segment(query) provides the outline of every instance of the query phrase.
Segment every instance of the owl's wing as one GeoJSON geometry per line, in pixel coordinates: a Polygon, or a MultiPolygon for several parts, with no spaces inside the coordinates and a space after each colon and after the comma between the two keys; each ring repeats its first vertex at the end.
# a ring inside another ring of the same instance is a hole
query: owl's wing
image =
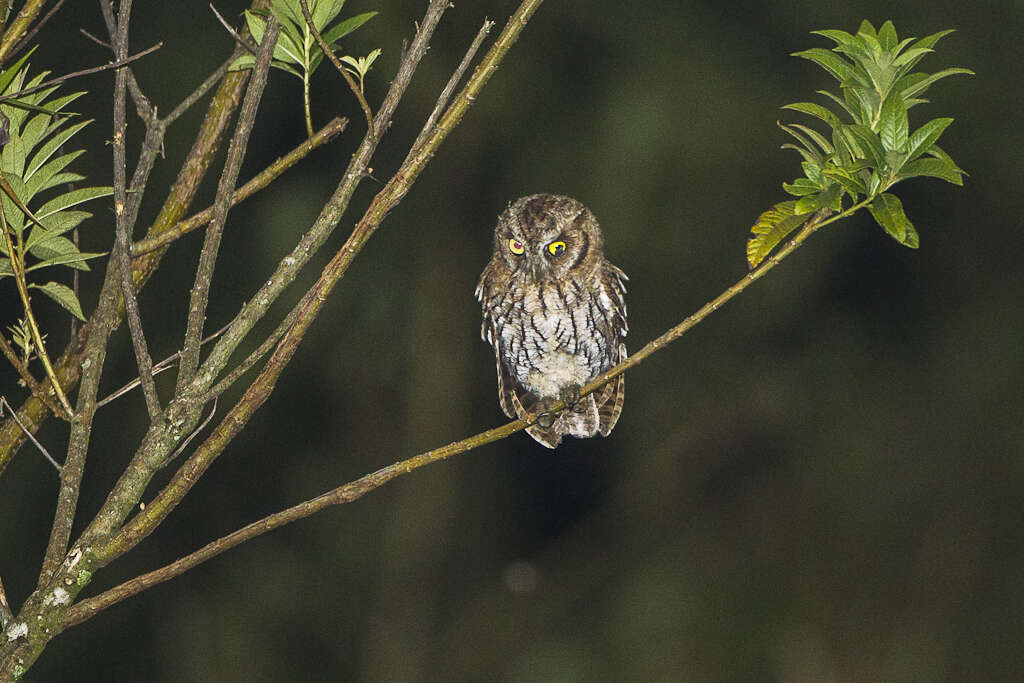
{"type": "Polygon", "coordinates": [[[505,415],[512,419],[517,419],[520,415],[516,408],[518,401],[515,395],[516,385],[514,378],[512,378],[502,363],[499,348],[498,341],[492,329],[490,336],[495,355],[499,403],[505,415]]]}
{"type": "MultiPolygon", "coordinates": [[[[612,358],[612,364],[616,365],[626,359],[627,351],[623,341],[628,331],[627,312],[624,296],[626,291],[625,281],[629,279],[622,270],[606,261],[602,274],[601,285],[607,297],[612,303],[613,311],[608,321],[610,326],[610,343],[617,346],[612,358]]],[[[617,422],[621,413],[624,401],[624,374],[605,385],[596,395],[596,400],[599,410],[599,430],[602,436],[608,436],[617,422]]]]}
{"type": "MultiPolygon", "coordinates": [[[[602,436],[608,436],[617,422],[621,413],[624,401],[624,383],[625,375],[620,375],[602,388],[596,397],[599,413],[599,430],[602,436]]],[[[617,364],[626,358],[627,354],[625,345],[620,342],[613,362],[617,364]]]]}

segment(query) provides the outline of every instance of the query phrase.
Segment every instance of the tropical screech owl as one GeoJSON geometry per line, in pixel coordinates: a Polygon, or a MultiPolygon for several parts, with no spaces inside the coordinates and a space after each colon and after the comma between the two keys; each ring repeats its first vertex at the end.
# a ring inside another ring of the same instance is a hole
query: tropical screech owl
{"type": "Polygon", "coordinates": [[[603,235],[594,214],[578,201],[565,196],[538,194],[517,199],[499,218],[494,233],[494,252],[482,275],[475,293],[483,308],[482,338],[493,347],[496,360],[500,406],[509,418],[518,418],[528,413],[542,413],[558,399],[571,406],[555,416],[548,415],[526,430],[535,440],[554,449],[566,434],[576,437],[608,436],[619,418],[624,400],[624,376],[620,376],[594,393],[579,399],[579,389],[604,371],[626,358],[627,315],[624,301],[626,274],[603,257],[603,235]]]}

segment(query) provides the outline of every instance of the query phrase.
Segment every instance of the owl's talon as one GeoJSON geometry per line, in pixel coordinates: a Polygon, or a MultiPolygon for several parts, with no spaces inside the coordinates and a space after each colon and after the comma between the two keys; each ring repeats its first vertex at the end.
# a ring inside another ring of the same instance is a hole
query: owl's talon
{"type": "Polygon", "coordinates": [[[561,389],[560,398],[563,403],[574,412],[579,413],[584,412],[585,406],[580,401],[581,387],[577,384],[571,384],[561,389]]]}
{"type": "Polygon", "coordinates": [[[548,429],[552,427],[558,414],[550,409],[555,402],[553,399],[543,399],[537,402],[537,419],[536,424],[544,429],[548,429]]]}

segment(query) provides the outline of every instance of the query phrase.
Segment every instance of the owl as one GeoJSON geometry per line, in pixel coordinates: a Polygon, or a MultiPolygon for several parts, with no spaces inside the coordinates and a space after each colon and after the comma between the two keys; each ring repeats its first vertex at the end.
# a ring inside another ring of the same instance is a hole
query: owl
{"type": "Polygon", "coordinates": [[[541,418],[526,431],[542,445],[555,449],[565,435],[583,438],[609,434],[620,416],[624,399],[624,376],[620,376],[595,392],[580,399],[579,388],[626,358],[627,313],[624,301],[626,274],[603,257],[603,235],[595,216],[581,202],[566,196],[538,194],[517,199],[500,215],[494,233],[494,252],[481,277],[475,293],[483,312],[481,335],[495,350],[499,403],[506,416],[515,419],[530,413],[541,413],[541,418]],[[544,414],[558,399],[570,406],[556,415],[544,414]]]}

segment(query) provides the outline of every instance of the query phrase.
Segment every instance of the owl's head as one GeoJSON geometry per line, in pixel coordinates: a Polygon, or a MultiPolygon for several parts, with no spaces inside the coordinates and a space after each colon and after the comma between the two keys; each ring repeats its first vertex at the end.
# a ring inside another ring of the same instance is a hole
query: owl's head
{"type": "Polygon", "coordinates": [[[569,275],[589,271],[602,260],[603,237],[596,218],[582,203],[569,197],[549,194],[536,194],[518,199],[500,216],[495,231],[494,258],[502,260],[515,275],[538,282],[559,280],[569,275]]]}

